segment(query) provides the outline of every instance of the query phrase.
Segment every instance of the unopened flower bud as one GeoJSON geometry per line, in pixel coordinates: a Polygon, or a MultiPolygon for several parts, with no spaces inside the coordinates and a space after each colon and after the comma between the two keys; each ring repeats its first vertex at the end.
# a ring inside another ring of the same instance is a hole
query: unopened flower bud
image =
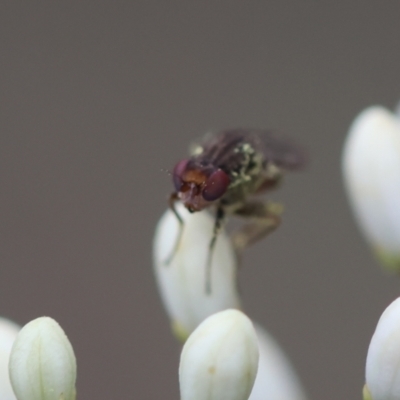
{"type": "Polygon", "coordinates": [[[259,357],[257,339],[252,322],[242,312],[235,310],[225,310],[211,316],[204,320],[190,336],[183,347],[180,360],[179,376],[181,400],[248,400],[257,372],[259,357]]]}
{"type": "Polygon", "coordinates": [[[21,327],[9,320],[4,318],[0,318],[0,400],[15,400],[16,398],[12,389],[10,381],[9,376],[8,368],[9,358],[13,344],[21,327]]]}
{"type": "Polygon", "coordinates": [[[343,158],[343,173],[348,194],[355,215],[361,229],[382,263],[390,269],[400,271],[400,118],[382,107],[369,107],[357,117],[351,127],[345,144],[343,158]]]}
{"type": "Polygon", "coordinates": [[[370,343],[366,363],[366,387],[364,390],[364,395],[369,394],[372,400],[400,400],[400,298],[398,298],[389,305],[383,313],[378,323],[370,343]]]}
{"type": "Polygon", "coordinates": [[[172,322],[173,330],[178,337],[183,340],[207,317],[217,312],[230,308],[240,308],[240,300],[238,295],[236,278],[237,262],[231,242],[223,229],[219,234],[211,255],[211,264],[208,265],[208,257],[210,250],[210,244],[214,227],[214,220],[207,211],[190,214],[179,202],[176,209],[184,221],[183,232],[178,244],[179,224],[175,215],[169,209],[162,217],[157,227],[154,244],[154,270],[162,300],[172,322]],[[207,266],[211,268],[210,283],[210,291],[207,291],[207,266]]]}
{"type": "Polygon", "coordinates": [[[256,378],[249,400],[306,400],[305,392],[295,371],[289,360],[274,338],[259,325],[255,323],[255,330],[258,338],[259,356],[258,372],[256,378]]]}
{"type": "Polygon", "coordinates": [[[41,317],[30,322],[22,328],[13,346],[10,358],[9,368],[11,383],[18,400],[75,400],[76,361],[72,346],[64,332],[57,322],[48,317],[41,317]]]}

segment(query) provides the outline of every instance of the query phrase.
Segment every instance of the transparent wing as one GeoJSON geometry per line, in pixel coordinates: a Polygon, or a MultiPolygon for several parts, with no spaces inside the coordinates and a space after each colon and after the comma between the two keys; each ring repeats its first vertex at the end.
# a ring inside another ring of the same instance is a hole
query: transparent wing
{"type": "Polygon", "coordinates": [[[285,170],[298,170],[305,166],[307,157],[304,150],[288,139],[272,131],[252,129],[230,129],[221,132],[203,143],[203,156],[219,165],[231,165],[240,162],[241,155],[234,152],[238,145],[248,143],[258,152],[262,154],[266,164],[272,163],[285,170]]]}

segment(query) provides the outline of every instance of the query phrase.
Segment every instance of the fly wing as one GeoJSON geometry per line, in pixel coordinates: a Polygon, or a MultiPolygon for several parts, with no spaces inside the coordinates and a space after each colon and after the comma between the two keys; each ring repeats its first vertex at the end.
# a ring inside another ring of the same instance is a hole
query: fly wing
{"type": "Polygon", "coordinates": [[[265,165],[272,163],[285,170],[294,170],[301,169],[305,164],[305,154],[303,150],[290,141],[271,131],[251,129],[229,129],[212,136],[207,136],[204,140],[201,146],[201,153],[196,157],[198,161],[212,164],[225,170],[228,172],[237,170],[241,165],[244,156],[242,152],[237,151],[238,147],[247,143],[251,145],[255,150],[263,155],[265,165]]]}
{"type": "MultiPolygon", "coordinates": [[[[210,147],[214,149],[220,159],[230,156],[232,158],[232,151],[238,144],[248,143],[252,145],[256,151],[260,152],[264,158],[265,164],[272,163],[285,170],[298,170],[304,167],[306,163],[306,155],[304,150],[288,139],[275,132],[267,130],[247,129],[230,129],[222,132],[215,137],[214,141],[210,141],[210,147]],[[216,146],[217,142],[221,146],[216,146]]],[[[240,156],[238,153],[235,158],[240,162],[240,156]]]]}
{"type": "Polygon", "coordinates": [[[238,147],[248,139],[243,134],[242,130],[227,130],[214,135],[207,135],[204,139],[202,143],[198,148],[201,150],[196,157],[197,160],[202,163],[209,163],[228,172],[239,168],[243,159],[243,154],[237,151],[238,147]]]}
{"type": "Polygon", "coordinates": [[[307,159],[305,151],[292,141],[273,132],[269,131],[257,131],[253,134],[258,138],[254,140],[259,140],[260,150],[263,154],[267,163],[271,162],[284,170],[298,170],[303,168],[306,164],[307,159]]]}

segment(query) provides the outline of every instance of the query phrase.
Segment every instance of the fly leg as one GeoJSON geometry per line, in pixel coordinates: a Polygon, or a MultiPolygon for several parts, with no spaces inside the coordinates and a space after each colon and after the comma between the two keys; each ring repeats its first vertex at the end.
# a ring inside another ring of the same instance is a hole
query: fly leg
{"type": "Polygon", "coordinates": [[[211,270],[212,258],[214,249],[218,235],[221,229],[224,218],[224,211],[222,207],[218,207],[216,213],[215,222],[214,224],[213,235],[209,245],[207,260],[206,268],[205,283],[205,289],[207,294],[210,295],[211,293],[211,270]]]}
{"type": "Polygon", "coordinates": [[[283,209],[282,205],[277,203],[261,202],[254,202],[246,202],[241,208],[235,211],[235,215],[248,219],[251,221],[232,234],[232,241],[239,260],[242,253],[245,248],[271,233],[281,224],[281,216],[283,209]]]}
{"type": "Polygon", "coordinates": [[[177,193],[172,193],[169,198],[169,207],[176,217],[179,224],[178,231],[178,235],[177,235],[175,243],[170,255],[168,256],[164,262],[164,264],[168,266],[171,262],[175,255],[178,249],[182,237],[184,225],[184,222],[182,218],[177,211],[175,207],[175,203],[179,200],[177,193]]]}

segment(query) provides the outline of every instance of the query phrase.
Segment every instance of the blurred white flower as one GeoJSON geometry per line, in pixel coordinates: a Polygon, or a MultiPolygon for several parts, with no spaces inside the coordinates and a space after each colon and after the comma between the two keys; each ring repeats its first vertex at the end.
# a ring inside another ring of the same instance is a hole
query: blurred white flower
{"type": "Polygon", "coordinates": [[[378,323],[370,343],[366,363],[366,384],[373,400],[400,400],[400,298],[398,298],[389,305],[383,313],[378,323]]]}
{"type": "Polygon", "coordinates": [[[259,355],[256,335],[252,322],[242,312],[235,310],[225,310],[211,316],[204,320],[190,336],[183,347],[180,360],[179,376],[181,400],[247,400],[252,389],[256,375],[259,355]]]}
{"type": "Polygon", "coordinates": [[[16,398],[12,389],[9,377],[8,366],[11,349],[14,342],[21,327],[9,320],[4,318],[0,317],[0,400],[15,400],[16,398]]]}
{"type": "Polygon", "coordinates": [[[174,214],[169,209],[162,217],[156,229],[154,245],[154,269],[159,289],[163,303],[171,319],[174,332],[179,338],[184,340],[205,318],[219,311],[229,308],[240,308],[240,300],[238,295],[236,278],[237,262],[231,242],[223,229],[219,234],[212,254],[211,275],[211,293],[206,292],[206,276],[207,258],[214,225],[214,218],[206,211],[190,214],[182,204],[177,204],[177,210],[184,220],[183,234],[176,252],[168,266],[166,261],[173,251],[179,230],[179,224],[174,214]]]}
{"type": "Polygon", "coordinates": [[[259,360],[257,376],[249,400],[306,400],[306,396],[303,388],[290,362],[278,344],[272,336],[257,324],[254,324],[258,340],[259,352],[259,360]]]}
{"type": "Polygon", "coordinates": [[[395,270],[400,270],[400,119],[396,115],[381,107],[375,106],[365,110],[356,118],[351,127],[345,144],[343,156],[343,174],[348,194],[354,213],[362,231],[385,266],[395,270]]]}
{"type": "Polygon", "coordinates": [[[11,383],[18,400],[75,400],[76,360],[72,347],[66,335],[57,322],[48,317],[40,317],[26,324],[19,333],[12,348],[9,365],[11,383]]]}

